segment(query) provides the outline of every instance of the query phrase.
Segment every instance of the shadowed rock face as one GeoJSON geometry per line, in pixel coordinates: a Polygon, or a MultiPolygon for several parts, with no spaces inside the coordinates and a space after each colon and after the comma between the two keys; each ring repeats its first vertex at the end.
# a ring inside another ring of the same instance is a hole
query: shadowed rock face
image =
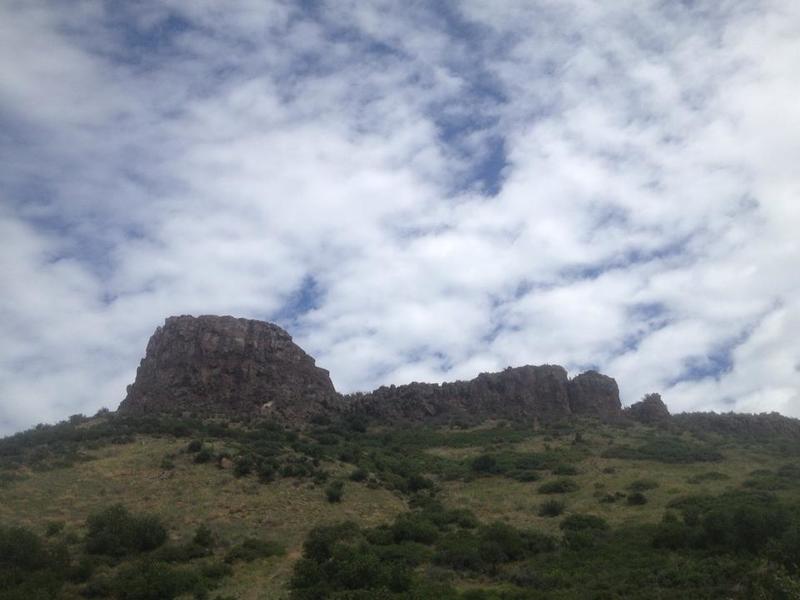
{"type": "Polygon", "coordinates": [[[667,407],[662,400],[660,394],[655,393],[651,393],[644,396],[642,400],[632,405],[625,410],[625,414],[631,418],[644,424],[652,425],[670,421],[671,416],[667,407]]]}
{"type": "Polygon", "coordinates": [[[294,424],[301,424],[316,415],[355,415],[382,422],[461,422],[474,423],[494,419],[552,422],[574,415],[591,415],[606,419],[619,417],[621,409],[617,384],[612,378],[590,371],[570,380],[565,369],[557,365],[526,366],[506,369],[497,373],[484,373],[472,380],[439,384],[417,383],[379,388],[371,393],[343,397],[335,392],[327,371],[316,366],[314,360],[293,342],[288,333],[274,324],[225,316],[169,317],[151,338],[136,377],[120,407],[123,412],[191,412],[206,415],[270,415],[294,424]]]}
{"type": "Polygon", "coordinates": [[[190,411],[208,414],[237,414],[270,413],[294,420],[330,410],[337,396],[327,371],[315,366],[314,360],[292,341],[291,336],[278,326],[269,323],[226,316],[180,316],[168,318],[163,326],[158,328],[148,343],[145,357],[138,368],[135,382],[129,386],[127,395],[120,407],[120,411],[143,412],[163,412],[190,411]]]}
{"type": "Polygon", "coordinates": [[[389,422],[416,421],[430,421],[439,422],[454,421],[476,422],[488,419],[513,419],[550,421],[569,416],[570,412],[567,389],[568,379],[566,371],[561,366],[545,365],[510,368],[498,373],[484,373],[472,380],[439,384],[419,383],[397,386],[383,386],[370,393],[349,396],[351,411],[375,419],[389,422]]]}
{"type": "Polygon", "coordinates": [[[570,380],[568,388],[570,408],[573,413],[597,416],[603,419],[612,419],[620,416],[622,410],[617,382],[612,378],[591,370],[581,374],[570,380]]]}

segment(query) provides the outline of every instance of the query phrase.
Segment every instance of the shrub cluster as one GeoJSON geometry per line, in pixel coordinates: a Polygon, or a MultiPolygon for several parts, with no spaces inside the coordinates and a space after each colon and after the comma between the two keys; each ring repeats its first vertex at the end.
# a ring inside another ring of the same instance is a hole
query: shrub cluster
{"type": "Polygon", "coordinates": [[[114,505],[89,516],[87,520],[86,550],[91,554],[101,554],[116,557],[153,550],[159,547],[166,541],[167,533],[165,528],[157,517],[149,515],[133,515],[123,505],[114,505]]]}

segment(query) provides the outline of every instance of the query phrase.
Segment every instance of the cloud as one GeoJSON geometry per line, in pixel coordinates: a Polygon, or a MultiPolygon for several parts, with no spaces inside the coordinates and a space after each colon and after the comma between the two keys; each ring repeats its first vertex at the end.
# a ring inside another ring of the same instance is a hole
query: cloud
{"type": "Polygon", "coordinates": [[[674,410],[775,410],[800,417],[800,358],[792,335],[800,320],[797,229],[800,224],[798,151],[800,81],[791,59],[799,50],[800,11],[790,2],[724,3],[713,8],[656,2],[630,3],[473,2],[409,7],[380,2],[229,2],[223,12],[211,2],[83,3],[67,12],[58,2],[7,2],[0,10],[0,153],[0,224],[5,241],[0,278],[0,432],[118,404],[152,330],[170,313],[227,313],[281,322],[347,392],[414,380],[446,380],[525,363],[563,363],[570,371],[597,367],[617,377],[627,403],[658,389],[674,410]]]}

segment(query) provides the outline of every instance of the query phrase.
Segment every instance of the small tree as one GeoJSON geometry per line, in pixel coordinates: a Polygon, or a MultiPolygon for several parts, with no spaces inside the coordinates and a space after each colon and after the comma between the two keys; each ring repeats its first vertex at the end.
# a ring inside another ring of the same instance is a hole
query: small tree
{"type": "Polygon", "coordinates": [[[344,487],[344,482],[340,481],[335,481],[328,485],[325,491],[326,494],[326,498],[329,503],[337,503],[342,500],[344,487]]]}

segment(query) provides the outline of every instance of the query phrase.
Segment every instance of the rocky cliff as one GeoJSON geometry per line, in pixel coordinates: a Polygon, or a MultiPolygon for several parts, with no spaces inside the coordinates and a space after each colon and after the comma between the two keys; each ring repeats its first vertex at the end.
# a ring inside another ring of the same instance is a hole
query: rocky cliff
{"type": "Polygon", "coordinates": [[[484,373],[471,380],[440,384],[412,383],[407,385],[382,387],[370,393],[344,396],[337,394],[326,371],[316,366],[314,360],[293,342],[288,333],[274,324],[225,316],[169,317],[151,338],[133,383],[120,407],[122,412],[191,412],[201,414],[257,414],[270,415],[295,424],[304,422],[316,415],[354,415],[388,423],[405,422],[478,422],[491,419],[555,421],[573,415],[589,415],[612,420],[622,414],[618,388],[614,379],[591,370],[570,380],[565,369],[554,365],[515,367],[496,373],[484,373]]]}
{"type": "Polygon", "coordinates": [[[570,380],[565,369],[556,365],[511,367],[496,373],[482,373],[473,380],[439,384],[418,383],[396,386],[384,386],[370,393],[349,396],[350,410],[376,420],[388,422],[477,422],[492,419],[556,421],[574,415],[591,415],[606,419],[615,418],[622,414],[617,383],[611,378],[591,371],[570,380]]]}
{"type": "Polygon", "coordinates": [[[120,407],[121,412],[193,412],[207,414],[273,414],[289,419],[306,419],[314,414],[328,412],[334,408],[337,396],[327,371],[316,366],[315,361],[293,342],[291,336],[278,326],[269,323],[226,316],[177,316],[166,319],[165,324],[157,329],[148,343],[145,356],[138,368],[136,377],[120,407]]]}
{"type": "Polygon", "coordinates": [[[661,398],[660,394],[655,393],[651,393],[646,395],[638,402],[625,409],[624,414],[629,418],[647,425],[667,424],[671,418],[670,412],[661,398]]]}

